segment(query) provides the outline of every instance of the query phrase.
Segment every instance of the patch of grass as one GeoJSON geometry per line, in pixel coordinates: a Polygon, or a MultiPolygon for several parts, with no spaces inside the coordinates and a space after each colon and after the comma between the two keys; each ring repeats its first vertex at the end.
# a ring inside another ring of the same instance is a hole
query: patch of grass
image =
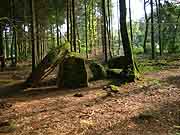
{"type": "Polygon", "coordinates": [[[159,71],[163,68],[162,67],[158,66],[148,66],[141,64],[139,66],[139,71],[143,73],[150,72],[154,72],[159,71]]]}
{"type": "Polygon", "coordinates": [[[142,54],[143,52],[143,48],[141,47],[134,47],[133,49],[133,53],[137,55],[138,54],[142,54]]]}
{"type": "Polygon", "coordinates": [[[150,79],[150,82],[155,85],[160,85],[161,83],[161,81],[157,79],[150,79]]]}
{"type": "Polygon", "coordinates": [[[180,60],[179,56],[176,55],[172,55],[172,56],[168,54],[169,55],[160,56],[156,56],[158,57],[154,60],[151,59],[151,56],[147,55],[138,55],[136,56],[137,62],[137,64],[139,68],[140,72],[144,73],[149,72],[154,72],[170,68],[176,66],[180,65],[179,64],[179,60],[180,60]]]}
{"type": "Polygon", "coordinates": [[[7,84],[13,82],[13,80],[0,80],[0,85],[5,84],[7,84]]]}
{"type": "Polygon", "coordinates": [[[8,133],[13,132],[16,128],[16,126],[15,121],[12,120],[10,121],[0,123],[0,133],[8,133]]]}
{"type": "Polygon", "coordinates": [[[140,72],[144,73],[149,72],[154,72],[159,71],[163,69],[168,66],[168,65],[167,61],[163,60],[153,60],[145,59],[138,62],[138,67],[140,71],[140,72]]]}

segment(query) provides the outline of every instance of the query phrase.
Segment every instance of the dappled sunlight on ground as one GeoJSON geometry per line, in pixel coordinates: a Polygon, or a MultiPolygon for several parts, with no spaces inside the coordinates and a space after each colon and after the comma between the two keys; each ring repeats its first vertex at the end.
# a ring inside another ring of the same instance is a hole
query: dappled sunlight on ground
{"type": "Polygon", "coordinates": [[[16,93],[0,99],[0,121],[11,120],[15,121],[16,128],[13,132],[6,133],[10,135],[32,135],[34,134],[53,135],[65,134],[72,135],[122,135],[126,134],[131,135],[168,135],[177,133],[179,129],[174,128],[180,125],[180,91],[179,82],[180,70],[178,67],[173,69],[158,71],[160,72],[146,73],[141,79],[129,84],[124,84],[119,87],[119,92],[108,96],[107,90],[103,90],[103,86],[110,83],[107,81],[98,81],[91,84],[89,88],[75,89],[60,89],[55,86],[51,86],[33,88],[22,88],[21,85],[15,85],[3,86],[7,88],[18,89],[16,93]],[[82,97],[76,97],[75,93],[81,93],[82,97]],[[22,89],[18,91],[21,87],[22,89]]]}

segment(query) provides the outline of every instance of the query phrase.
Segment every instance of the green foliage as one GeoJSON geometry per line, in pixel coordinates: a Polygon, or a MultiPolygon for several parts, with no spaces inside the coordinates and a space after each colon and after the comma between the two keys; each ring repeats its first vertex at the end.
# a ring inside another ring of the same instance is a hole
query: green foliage
{"type": "Polygon", "coordinates": [[[162,58],[158,60],[153,60],[143,57],[145,58],[139,58],[140,61],[137,61],[137,64],[139,68],[140,72],[144,73],[149,72],[154,72],[159,71],[166,68],[168,65],[169,67],[169,63],[165,60],[162,58]]]}
{"type": "Polygon", "coordinates": [[[143,47],[139,46],[141,47],[136,47],[136,45],[133,49],[133,52],[136,56],[138,54],[142,54],[144,50],[143,51],[143,47]]]}
{"type": "Polygon", "coordinates": [[[117,93],[115,92],[119,92],[119,87],[115,85],[110,85],[111,91],[117,93]]]}
{"type": "Polygon", "coordinates": [[[56,58],[60,51],[64,50],[68,50],[69,45],[70,47],[69,42],[65,42],[65,43],[61,45],[54,48],[51,48],[47,56],[49,59],[50,60],[54,60],[52,59],[56,58]]]}

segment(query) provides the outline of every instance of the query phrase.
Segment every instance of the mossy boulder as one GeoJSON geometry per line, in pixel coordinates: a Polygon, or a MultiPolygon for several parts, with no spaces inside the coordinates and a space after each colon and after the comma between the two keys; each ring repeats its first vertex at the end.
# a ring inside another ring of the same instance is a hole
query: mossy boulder
{"type": "Polygon", "coordinates": [[[25,83],[27,86],[28,87],[33,87],[38,85],[40,81],[47,77],[57,66],[57,65],[62,63],[67,55],[68,55],[69,52],[68,51],[69,43],[67,42],[63,44],[62,45],[55,48],[52,48],[39,64],[38,64],[31,74],[30,74],[25,83]]]}
{"type": "Polygon", "coordinates": [[[99,63],[95,62],[96,61],[92,61],[88,64],[90,71],[90,73],[88,73],[92,75],[89,75],[89,79],[91,81],[105,79],[107,76],[106,70],[105,70],[104,66],[99,63]]]}
{"type": "Polygon", "coordinates": [[[86,68],[85,61],[84,59],[78,56],[72,55],[71,55],[66,58],[65,59],[63,63],[59,65],[58,82],[58,87],[73,88],[87,87],[88,85],[88,77],[86,68]]]}
{"type": "Polygon", "coordinates": [[[123,82],[133,82],[135,77],[134,73],[130,70],[128,69],[109,69],[108,68],[107,73],[108,78],[113,79],[119,79],[123,82]]]}
{"type": "Polygon", "coordinates": [[[115,57],[109,60],[108,62],[108,66],[109,68],[120,69],[127,69],[127,68],[129,65],[127,58],[124,56],[117,56],[119,57],[115,57]]]}
{"type": "Polygon", "coordinates": [[[107,72],[107,77],[111,79],[119,79],[121,75],[122,69],[108,69],[107,72]]]}

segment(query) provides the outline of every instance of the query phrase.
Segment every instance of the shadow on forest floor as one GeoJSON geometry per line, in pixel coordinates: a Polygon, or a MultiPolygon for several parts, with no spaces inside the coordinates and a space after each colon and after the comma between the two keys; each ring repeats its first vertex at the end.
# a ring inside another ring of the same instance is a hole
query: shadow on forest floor
{"type": "Polygon", "coordinates": [[[166,78],[164,82],[165,82],[171,85],[174,85],[178,88],[180,88],[180,76],[179,75],[177,76],[170,76],[167,78],[166,78]]]}
{"type": "Polygon", "coordinates": [[[180,125],[180,99],[179,101],[175,101],[171,102],[171,101],[167,103],[161,104],[156,109],[152,108],[147,108],[136,116],[133,117],[129,119],[128,117],[127,119],[111,125],[111,126],[101,129],[97,131],[94,131],[94,134],[100,135],[109,133],[111,131],[116,135],[125,133],[128,134],[132,134],[136,133],[145,135],[158,134],[164,134],[171,133],[175,134],[179,132],[179,129],[174,128],[179,125],[180,125]],[[135,124],[137,126],[132,127],[128,127],[129,125],[133,125],[135,124]]]}
{"type": "Polygon", "coordinates": [[[0,87],[0,98],[15,98],[18,100],[30,100],[41,99],[49,97],[49,98],[52,97],[63,96],[80,92],[86,92],[91,91],[97,89],[102,89],[104,85],[104,83],[103,83],[99,85],[94,86],[91,84],[93,86],[82,88],[76,89],[58,88],[56,85],[56,81],[53,79],[51,80],[42,81],[38,86],[33,88],[29,88],[24,82],[20,82],[15,84],[8,85],[6,86],[0,87]]]}

